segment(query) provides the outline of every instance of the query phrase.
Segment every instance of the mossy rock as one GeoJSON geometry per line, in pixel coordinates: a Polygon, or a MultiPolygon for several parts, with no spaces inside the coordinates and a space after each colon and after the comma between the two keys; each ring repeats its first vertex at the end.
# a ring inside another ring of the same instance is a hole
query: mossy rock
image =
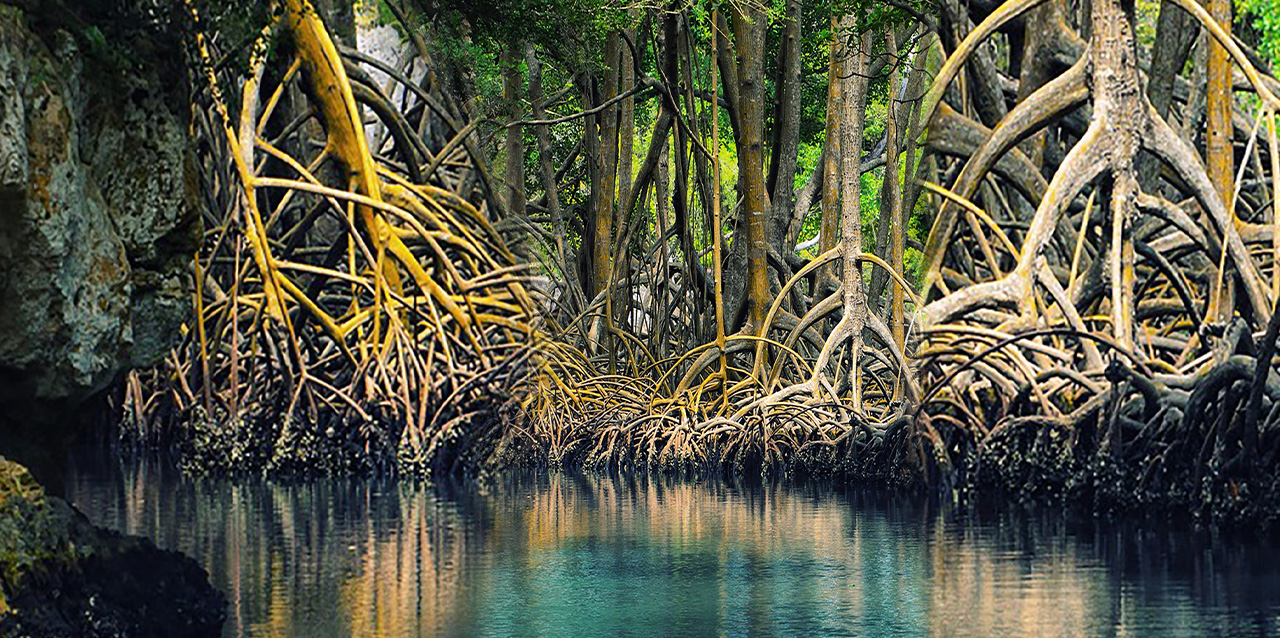
{"type": "Polygon", "coordinates": [[[0,505],[4,504],[10,498],[19,498],[37,502],[43,499],[43,491],[27,469],[0,456],[0,505]]]}
{"type": "Polygon", "coordinates": [[[187,556],[158,549],[146,539],[121,535],[94,527],[83,515],[61,499],[46,495],[25,468],[0,457],[0,637],[43,637],[218,636],[225,614],[225,600],[209,584],[206,572],[187,556]]]}
{"type": "Polygon", "coordinates": [[[11,611],[9,596],[21,588],[26,576],[36,570],[37,565],[65,565],[71,563],[75,545],[69,536],[72,526],[67,525],[60,507],[47,501],[43,490],[25,467],[0,457],[0,615],[11,611]]]}

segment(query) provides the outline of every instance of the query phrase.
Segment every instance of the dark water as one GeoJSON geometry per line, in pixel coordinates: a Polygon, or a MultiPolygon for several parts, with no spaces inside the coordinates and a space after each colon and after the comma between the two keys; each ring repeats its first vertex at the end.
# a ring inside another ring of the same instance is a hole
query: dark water
{"type": "Polygon", "coordinates": [[[514,477],[486,490],[436,488],[372,481],[331,481],[290,485],[261,482],[193,481],[150,465],[76,464],[67,480],[68,498],[98,524],[153,538],[160,546],[184,551],[203,563],[229,600],[226,636],[1154,636],[1280,635],[1280,554],[1265,544],[1217,541],[1208,536],[1071,522],[1060,516],[1009,512],[967,516],[876,494],[825,487],[736,487],[720,483],[633,481],[551,475],[514,477]]]}

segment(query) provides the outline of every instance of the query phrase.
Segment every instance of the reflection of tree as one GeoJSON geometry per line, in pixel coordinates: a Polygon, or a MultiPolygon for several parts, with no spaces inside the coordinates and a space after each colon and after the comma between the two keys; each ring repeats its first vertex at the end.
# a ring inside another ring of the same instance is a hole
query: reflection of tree
{"type": "Polygon", "coordinates": [[[1101,570],[1081,569],[1084,558],[1078,555],[1076,544],[1052,541],[1049,547],[1025,554],[1016,548],[1005,549],[977,543],[970,537],[941,534],[931,549],[930,571],[933,575],[930,591],[930,633],[939,636],[955,635],[961,628],[966,635],[1044,635],[1079,636],[1096,634],[1100,626],[1107,626],[1114,617],[1108,582],[1101,570]]]}
{"type": "Polygon", "coordinates": [[[372,482],[272,483],[183,480],[143,463],[108,481],[91,474],[69,480],[69,497],[99,523],[155,538],[158,544],[195,555],[228,596],[230,631],[236,635],[649,635],[654,634],[793,635],[871,634],[996,635],[1090,635],[1156,627],[1195,633],[1227,633],[1266,622],[1269,598],[1252,592],[1274,591],[1276,582],[1258,569],[1264,550],[1225,545],[1207,553],[1181,536],[1069,527],[1060,519],[1008,514],[977,520],[938,513],[875,494],[839,494],[828,489],[538,475],[510,478],[485,492],[372,482]]]}
{"type": "MultiPolygon", "coordinates": [[[[500,496],[499,517],[510,517],[514,528],[528,530],[520,566],[499,565],[496,571],[521,585],[528,600],[555,599],[576,578],[608,615],[585,607],[573,618],[546,617],[556,610],[551,604],[541,605],[509,623],[560,623],[561,630],[587,635],[627,627],[634,633],[693,633],[720,632],[832,634],[847,620],[871,616],[883,618],[890,605],[880,605],[875,595],[869,603],[866,591],[914,559],[895,564],[876,563],[853,542],[851,511],[833,501],[792,489],[729,486],[719,483],[694,483],[660,480],[575,479],[556,475],[539,481],[535,490],[521,483],[500,496]],[[601,571],[617,575],[611,580],[592,578],[601,571]],[[629,616],[631,608],[644,608],[644,615],[629,616]]],[[[873,546],[891,554],[910,554],[912,548],[894,537],[887,525],[879,524],[873,546]]],[[[908,586],[917,589],[923,585],[922,576],[908,586]]]]}
{"type": "Polygon", "coordinates": [[[386,523],[395,527],[380,534],[376,523],[367,519],[361,522],[365,536],[359,573],[345,580],[342,587],[342,607],[350,616],[351,635],[419,635],[456,625],[464,584],[464,572],[469,556],[466,533],[472,528],[460,523],[457,510],[450,503],[423,497],[422,493],[412,489],[389,487],[393,491],[400,490],[400,507],[386,523]]]}
{"type": "Polygon", "coordinates": [[[482,527],[467,519],[460,505],[427,488],[344,481],[290,485],[182,480],[144,464],[126,471],[117,494],[104,495],[97,483],[83,481],[71,490],[71,497],[102,524],[154,538],[160,546],[182,550],[198,558],[229,598],[228,623],[234,635],[269,636],[326,635],[416,635],[458,624],[465,573],[475,552],[466,549],[482,538],[482,527]]]}

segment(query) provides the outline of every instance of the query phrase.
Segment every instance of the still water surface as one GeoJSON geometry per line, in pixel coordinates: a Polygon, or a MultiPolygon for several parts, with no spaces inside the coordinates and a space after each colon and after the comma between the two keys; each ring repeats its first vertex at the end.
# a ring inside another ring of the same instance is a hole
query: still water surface
{"type": "Polygon", "coordinates": [[[1266,544],[1219,541],[1204,535],[1099,525],[1024,511],[962,514],[869,492],[817,485],[797,487],[630,480],[548,474],[512,476],[484,490],[348,480],[288,484],[187,478],[152,465],[79,462],[67,480],[68,498],[97,524],[146,537],[197,558],[228,598],[227,636],[951,636],[1251,636],[1280,634],[1280,554],[1266,544]]]}

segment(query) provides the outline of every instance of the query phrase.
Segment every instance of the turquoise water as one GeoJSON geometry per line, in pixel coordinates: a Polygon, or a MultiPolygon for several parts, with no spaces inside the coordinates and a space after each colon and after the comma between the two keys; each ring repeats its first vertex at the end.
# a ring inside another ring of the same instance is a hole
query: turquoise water
{"type": "Polygon", "coordinates": [[[156,466],[79,462],[67,477],[68,498],[97,524],[152,538],[162,547],[184,551],[204,565],[228,600],[227,636],[1146,636],[1280,635],[1280,554],[1265,543],[1217,540],[1211,536],[1073,521],[1060,515],[1014,511],[967,514],[869,492],[817,485],[793,487],[580,477],[555,474],[513,476],[485,489],[428,487],[375,481],[327,481],[288,484],[257,481],[191,480],[156,466]]]}

